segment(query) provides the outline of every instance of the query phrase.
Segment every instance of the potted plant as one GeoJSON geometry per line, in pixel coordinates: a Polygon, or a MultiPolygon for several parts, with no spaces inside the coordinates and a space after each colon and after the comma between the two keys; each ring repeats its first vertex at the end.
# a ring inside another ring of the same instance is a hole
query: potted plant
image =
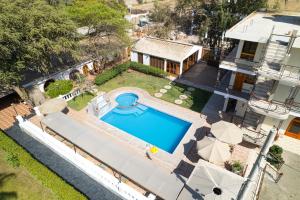
{"type": "Polygon", "coordinates": [[[233,161],[233,163],[231,165],[231,171],[235,173],[240,175],[242,172],[244,168],[241,162],[239,161],[233,161]]]}

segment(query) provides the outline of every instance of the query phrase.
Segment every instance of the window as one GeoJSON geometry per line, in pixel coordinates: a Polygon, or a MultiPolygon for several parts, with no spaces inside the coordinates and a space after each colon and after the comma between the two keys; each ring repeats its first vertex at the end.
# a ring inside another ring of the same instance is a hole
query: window
{"type": "Polygon", "coordinates": [[[300,139],[300,118],[296,118],[292,120],[289,125],[287,129],[286,130],[285,135],[298,139],[300,139]]]}
{"type": "Polygon", "coordinates": [[[258,43],[257,42],[253,42],[245,41],[243,47],[240,58],[248,60],[253,61],[257,47],[258,43]]]}
{"type": "Polygon", "coordinates": [[[144,64],[143,63],[143,54],[142,53],[138,53],[138,63],[144,64]]]}
{"type": "Polygon", "coordinates": [[[150,56],[150,65],[161,69],[164,70],[164,59],[152,56],[150,56]]]}

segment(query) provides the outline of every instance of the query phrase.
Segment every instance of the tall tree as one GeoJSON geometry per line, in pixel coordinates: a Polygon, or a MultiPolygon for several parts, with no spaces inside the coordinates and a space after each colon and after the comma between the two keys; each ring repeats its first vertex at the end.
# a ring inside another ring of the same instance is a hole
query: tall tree
{"type": "Polygon", "coordinates": [[[26,71],[38,71],[46,74],[58,65],[63,64],[69,61],[67,58],[74,58],[77,43],[77,39],[75,29],[75,24],[62,13],[55,9],[44,1],[38,0],[1,0],[0,5],[0,85],[5,87],[14,88],[20,94],[19,90],[18,90],[20,82],[23,78],[22,74],[26,71]]]}
{"type": "Polygon", "coordinates": [[[127,9],[122,4],[117,1],[101,0],[75,0],[71,7],[67,7],[67,11],[70,15],[74,21],[75,21],[81,26],[87,26],[89,30],[89,34],[88,41],[82,46],[85,46],[85,51],[89,52],[90,56],[97,58],[101,57],[106,60],[114,54],[121,53],[119,51],[130,44],[130,40],[127,33],[127,30],[130,26],[129,22],[124,18],[125,14],[127,13],[127,9]]]}
{"type": "Polygon", "coordinates": [[[174,13],[171,9],[170,6],[162,4],[159,4],[158,1],[155,1],[154,3],[154,7],[150,12],[149,17],[151,21],[157,23],[157,26],[155,27],[153,35],[160,38],[168,38],[169,36],[170,31],[171,31],[175,24],[174,21],[175,21],[174,17],[174,13]]]}

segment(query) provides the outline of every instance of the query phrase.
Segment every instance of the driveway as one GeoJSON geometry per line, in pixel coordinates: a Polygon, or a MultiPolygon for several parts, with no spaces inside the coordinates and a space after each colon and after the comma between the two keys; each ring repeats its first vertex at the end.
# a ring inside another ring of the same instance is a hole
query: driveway
{"type": "Polygon", "coordinates": [[[216,81],[217,80],[218,68],[210,66],[203,62],[201,62],[196,64],[186,72],[179,78],[175,80],[177,82],[188,85],[198,88],[213,92],[216,81]]]}
{"type": "Polygon", "coordinates": [[[298,200],[300,197],[300,192],[299,188],[300,184],[300,156],[296,154],[292,153],[288,151],[284,151],[283,156],[285,163],[282,167],[280,171],[284,174],[283,175],[279,181],[278,183],[275,183],[271,177],[266,173],[264,179],[262,187],[260,194],[259,200],[298,200]]]}

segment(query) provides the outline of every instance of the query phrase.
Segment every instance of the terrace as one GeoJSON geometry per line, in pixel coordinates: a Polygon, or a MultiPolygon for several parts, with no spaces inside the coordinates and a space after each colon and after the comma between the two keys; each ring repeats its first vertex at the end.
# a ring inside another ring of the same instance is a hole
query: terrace
{"type": "MultiPolygon", "coordinates": [[[[192,171],[197,165],[200,158],[196,151],[195,142],[208,134],[210,125],[207,121],[206,117],[199,113],[171,103],[152,96],[147,92],[139,88],[131,87],[122,87],[110,91],[105,94],[106,99],[110,101],[113,107],[116,105],[115,99],[119,94],[131,92],[139,96],[139,103],[149,106],[192,123],[192,125],[184,136],[175,150],[172,154],[159,149],[157,153],[150,155],[150,159],[146,155],[147,147],[148,143],[108,124],[96,117],[85,112],[85,109],[78,111],[70,109],[66,117],[73,121],[84,128],[79,138],[75,132],[77,129],[80,133],[80,128],[74,126],[74,132],[60,130],[61,125],[64,121],[59,116],[55,116],[50,120],[51,116],[42,119],[36,115],[30,120],[39,126],[43,123],[43,128],[49,133],[87,159],[91,161],[113,175],[118,177],[127,184],[144,194],[150,192],[155,194],[164,199],[175,199],[179,194],[183,186],[191,176],[192,171]],[[56,123],[56,126],[50,123],[56,123]],[[151,170],[151,174],[147,173],[151,170]]],[[[248,172],[256,156],[255,150],[244,144],[235,146],[231,156],[230,161],[238,160],[242,162],[245,167],[244,175],[248,172]]],[[[225,164],[216,168],[225,168],[225,164]]]]}
{"type": "MultiPolygon", "coordinates": [[[[146,198],[151,197],[151,193],[163,199],[176,199],[182,190],[184,184],[194,184],[193,173],[201,161],[208,163],[198,155],[196,145],[205,135],[210,135],[211,117],[201,113],[212,93],[195,88],[191,88],[180,83],[175,83],[165,78],[149,75],[128,69],[99,86],[92,86],[81,95],[77,92],[82,88],[75,88],[69,93],[58,97],[63,101],[68,101],[68,107],[65,111],[66,115],[61,113],[55,113],[44,116],[31,114],[25,118],[30,120],[24,122],[24,126],[34,130],[32,133],[34,138],[38,138],[44,142],[50,141],[49,145],[58,145],[49,147],[56,150],[58,154],[64,158],[60,153],[69,155],[64,159],[71,160],[75,158],[74,165],[84,162],[83,168],[89,164],[93,170],[91,177],[98,176],[104,172],[109,178],[103,181],[111,180],[119,189],[119,183],[125,184],[126,188],[130,187],[130,191],[134,190],[146,198]],[[138,97],[138,103],[145,105],[166,114],[191,123],[191,125],[179,141],[174,151],[170,153],[158,147],[156,153],[151,153],[148,148],[154,145],[128,133],[99,119],[102,116],[95,116],[86,112],[89,108],[88,104],[102,95],[111,105],[110,109],[117,106],[116,97],[124,93],[135,93],[138,97]],[[67,127],[70,121],[72,126],[67,127]],[[69,94],[74,94],[68,99],[69,94]]],[[[245,143],[235,145],[228,162],[240,161],[245,168],[239,176],[229,172],[232,176],[241,178],[248,174],[256,155],[256,148],[245,143]]],[[[228,168],[227,164],[214,165],[221,171],[228,168]]],[[[127,192],[126,196],[134,193],[127,192]]]]}

